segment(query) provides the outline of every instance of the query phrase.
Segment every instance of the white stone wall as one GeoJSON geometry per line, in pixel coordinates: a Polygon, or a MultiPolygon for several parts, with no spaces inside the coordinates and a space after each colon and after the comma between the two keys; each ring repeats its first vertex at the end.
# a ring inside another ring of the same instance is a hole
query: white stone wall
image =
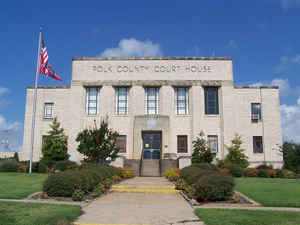
{"type": "MultiPolygon", "coordinates": [[[[253,165],[259,164],[264,161],[281,166],[282,158],[275,149],[282,144],[281,135],[280,113],[278,89],[274,88],[234,88],[232,80],[232,60],[117,60],[100,60],[96,59],[90,60],[73,60],[72,85],[68,88],[38,88],[38,95],[34,151],[34,160],[38,160],[41,156],[41,149],[42,135],[46,135],[51,121],[43,119],[44,103],[49,102],[54,102],[54,112],[69,138],[68,143],[69,154],[71,154],[71,160],[80,161],[83,157],[76,151],[77,145],[75,140],[78,132],[85,128],[94,127],[94,119],[98,127],[102,119],[108,118],[109,126],[123,135],[127,135],[127,152],[121,154],[127,158],[140,159],[140,144],[134,144],[134,140],[141,142],[140,137],[134,137],[134,126],[135,116],[144,115],[144,92],[143,82],[150,81],[157,81],[161,85],[159,94],[160,100],[160,115],[169,116],[169,124],[168,131],[163,134],[162,153],[177,153],[177,135],[188,135],[188,152],[177,156],[190,156],[192,152],[192,141],[202,130],[206,135],[218,135],[218,149],[217,158],[224,159],[226,152],[225,145],[229,145],[236,132],[242,136],[243,146],[253,165]],[[177,80],[188,81],[190,86],[189,93],[189,115],[176,115],[174,108],[174,89],[172,82],[177,80]],[[115,91],[113,85],[117,82],[128,81],[126,80],[137,81],[141,83],[133,83],[130,88],[128,115],[115,115],[115,91]],[[217,81],[219,86],[219,115],[204,115],[204,90],[203,86],[206,81],[211,82],[217,81]],[[121,72],[111,73],[94,71],[94,66],[105,68],[109,66],[127,66],[132,67],[136,65],[153,68],[157,65],[167,66],[178,65],[176,72],[129,72],[121,72]],[[90,86],[94,83],[101,86],[100,93],[100,104],[99,115],[91,116],[86,114],[85,109],[86,94],[85,90],[86,80],[90,86]],[[257,123],[251,123],[251,103],[261,103],[263,120],[257,123]],[[253,154],[252,136],[263,136],[264,154],[253,154]],[[186,65],[211,65],[210,72],[197,72],[183,73],[186,65]],[[105,80],[113,83],[101,83],[105,80]]],[[[27,92],[24,129],[23,154],[21,154],[24,159],[29,159],[32,115],[33,89],[28,87],[27,92]]]]}

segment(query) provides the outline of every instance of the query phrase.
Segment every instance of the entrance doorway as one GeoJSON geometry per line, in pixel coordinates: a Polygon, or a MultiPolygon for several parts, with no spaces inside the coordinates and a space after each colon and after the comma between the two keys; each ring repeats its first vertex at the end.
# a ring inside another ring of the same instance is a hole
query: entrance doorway
{"type": "Polygon", "coordinates": [[[159,131],[148,131],[142,133],[143,145],[143,159],[160,159],[161,157],[161,132],[159,131]]]}

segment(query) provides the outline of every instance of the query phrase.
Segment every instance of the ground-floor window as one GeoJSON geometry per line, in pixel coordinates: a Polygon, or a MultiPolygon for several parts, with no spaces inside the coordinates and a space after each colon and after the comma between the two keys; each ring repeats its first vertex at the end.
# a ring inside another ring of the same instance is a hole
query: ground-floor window
{"type": "Polygon", "coordinates": [[[116,140],[116,144],[117,148],[118,148],[121,150],[118,152],[122,153],[126,153],[126,135],[119,135],[116,140]]]}
{"type": "Polygon", "coordinates": [[[218,151],[218,136],[216,135],[208,135],[208,140],[207,138],[208,142],[208,147],[212,153],[217,153],[218,151]]]}
{"type": "Polygon", "coordinates": [[[253,152],[256,153],[263,153],[263,143],[262,136],[253,136],[253,152]]]}
{"type": "Polygon", "coordinates": [[[177,138],[177,153],[187,153],[188,151],[188,140],[187,135],[178,135],[177,138]]]}

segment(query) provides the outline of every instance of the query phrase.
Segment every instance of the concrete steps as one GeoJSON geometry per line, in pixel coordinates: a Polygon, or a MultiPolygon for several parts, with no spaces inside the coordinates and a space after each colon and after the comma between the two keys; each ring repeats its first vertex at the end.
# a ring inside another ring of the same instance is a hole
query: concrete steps
{"type": "Polygon", "coordinates": [[[173,185],[144,185],[140,186],[136,185],[113,185],[110,191],[112,192],[125,193],[143,193],[162,194],[175,194],[179,192],[178,190],[175,190],[175,186],[173,185]]]}
{"type": "Polygon", "coordinates": [[[161,176],[160,171],[160,163],[158,159],[145,159],[142,161],[141,174],[139,175],[146,177],[159,177],[161,176]]]}

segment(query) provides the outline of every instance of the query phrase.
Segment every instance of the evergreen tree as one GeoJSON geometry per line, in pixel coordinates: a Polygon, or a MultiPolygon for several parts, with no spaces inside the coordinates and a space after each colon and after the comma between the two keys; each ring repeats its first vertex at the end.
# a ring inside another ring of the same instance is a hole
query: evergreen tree
{"type": "Polygon", "coordinates": [[[69,158],[69,154],[67,152],[67,142],[68,138],[64,133],[64,129],[60,127],[60,123],[58,122],[56,116],[53,120],[52,124],[50,125],[51,129],[48,133],[43,142],[42,151],[43,156],[41,160],[47,163],[51,163],[57,161],[63,160],[67,160],[69,158]]]}
{"type": "Polygon", "coordinates": [[[207,143],[205,139],[204,138],[204,134],[201,130],[200,135],[195,138],[197,139],[193,141],[193,149],[192,160],[192,164],[199,163],[211,163],[214,157],[210,150],[207,146],[207,143]]]}
{"type": "Polygon", "coordinates": [[[108,128],[108,123],[103,120],[99,129],[96,128],[92,129],[86,129],[80,132],[75,140],[79,143],[77,150],[79,152],[85,156],[85,160],[89,162],[100,163],[104,163],[109,157],[113,161],[117,156],[119,150],[116,146],[116,138],[118,137],[118,133],[108,128]]]}
{"type": "Polygon", "coordinates": [[[242,143],[241,136],[237,134],[235,134],[235,136],[233,140],[230,142],[232,143],[231,146],[226,146],[228,153],[225,160],[225,163],[230,163],[235,164],[243,168],[245,168],[249,166],[248,158],[244,153],[245,150],[241,148],[242,143]]]}

